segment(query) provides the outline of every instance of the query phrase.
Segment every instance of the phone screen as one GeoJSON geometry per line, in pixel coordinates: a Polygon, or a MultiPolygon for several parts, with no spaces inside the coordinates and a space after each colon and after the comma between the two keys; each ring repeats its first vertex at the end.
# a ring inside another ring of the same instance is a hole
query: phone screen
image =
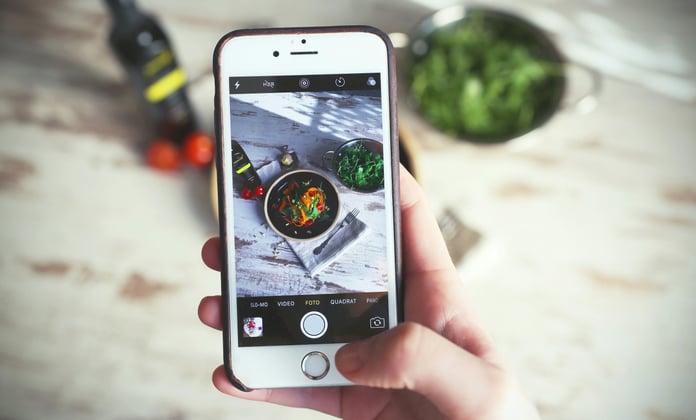
{"type": "Polygon", "coordinates": [[[353,73],[277,76],[229,77],[230,134],[232,139],[231,156],[234,172],[232,206],[235,290],[238,328],[238,347],[350,342],[382,332],[391,324],[388,300],[390,278],[394,276],[394,244],[386,238],[393,238],[393,215],[389,212],[391,194],[385,192],[385,172],[391,171],[390,129],[384,115],[381,73],[353,73]]]}

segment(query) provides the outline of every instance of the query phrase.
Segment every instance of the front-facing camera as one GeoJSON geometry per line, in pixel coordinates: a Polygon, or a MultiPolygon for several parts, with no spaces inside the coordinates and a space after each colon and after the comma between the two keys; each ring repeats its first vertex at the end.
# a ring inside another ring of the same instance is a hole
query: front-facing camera
{"type": "Polygon", "coordinates": [[[279,52],[278,51],[274,51],[273,54],[274,57],[278,57],[279,56],[279,52]]]}

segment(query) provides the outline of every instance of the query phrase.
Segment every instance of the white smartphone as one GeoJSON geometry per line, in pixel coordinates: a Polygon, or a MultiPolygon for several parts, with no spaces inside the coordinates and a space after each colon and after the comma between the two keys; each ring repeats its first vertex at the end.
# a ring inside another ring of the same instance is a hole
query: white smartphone
{"type": "Polygon", "coordinates": [[[214,54],[219,209],[222,250],[222,284],[224,336],[224,362],[229,380],[241,389],[343,385],[351,384],[335,367],[334,354],[345,343],[366,338],[395,326],[401,319],[400,242],[395,73],[393,51],[387,36],[372,27],[337,27],[245,30],[233,32],[220,39],[214,54]]]}

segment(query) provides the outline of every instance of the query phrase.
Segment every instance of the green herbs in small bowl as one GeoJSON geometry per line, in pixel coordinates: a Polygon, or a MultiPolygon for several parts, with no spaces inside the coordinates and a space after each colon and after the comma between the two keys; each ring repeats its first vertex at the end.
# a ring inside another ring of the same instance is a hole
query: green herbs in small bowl
{"type": "Polygon", "coordinates": [[[382,155],[382,144],[376,141],[367,139],[355,139],[345,143],[336,150],[334,160],[334,167],[336,174],[343,184],[354,190],[364,192],[374,192],[384,187],[384,163],[382,155]]]}
{"type": "Polygon", "coordinates": [[[562,58],[544,33],[525,20],[510,14],[484,9],[467,9],[460,18],[424,33],[412,43],[413,62],[410,73],[410,92],[423,116],[433,125],[449,135],[479,143],[499,143],[523,134],[540,125],[557,110],[565,85],[562,58]]]}

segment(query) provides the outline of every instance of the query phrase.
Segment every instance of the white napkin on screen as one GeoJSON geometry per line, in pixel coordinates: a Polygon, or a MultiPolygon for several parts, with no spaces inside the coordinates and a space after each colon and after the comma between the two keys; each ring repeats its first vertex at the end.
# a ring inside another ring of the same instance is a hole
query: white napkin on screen
{"type": "Polygon", "coordinates": [[[300,241],[286,240],[286,241],[301,261],[312,277],[319,273],[336,260],[343,254],[363,236],[368,232],[367,226],[358,217],[350,223],[339,229],[339,227],[345,218],[345,214],[337,223],[334,227],[325,234],[316,239],[308,241],[300,241]],[[328,238],[328,241],[319,254],[313,252],[325,242],[328,238]]]}

